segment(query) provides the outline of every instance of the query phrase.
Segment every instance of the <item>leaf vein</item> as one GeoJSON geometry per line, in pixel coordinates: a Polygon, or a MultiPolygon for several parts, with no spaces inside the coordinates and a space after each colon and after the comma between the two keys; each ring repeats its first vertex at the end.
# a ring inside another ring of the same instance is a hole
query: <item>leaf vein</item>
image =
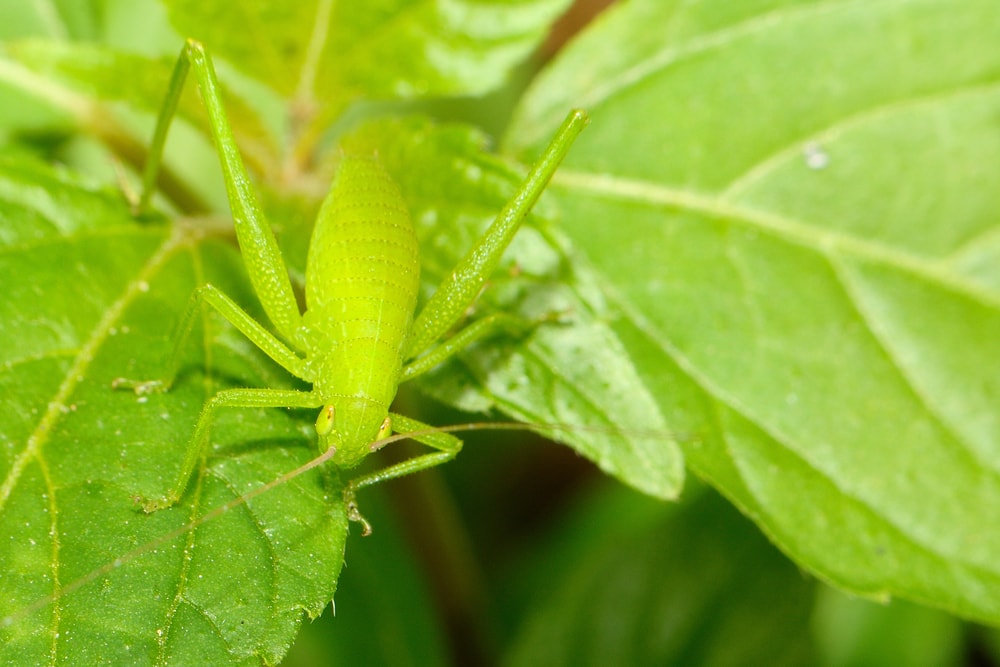
{"type": "Polygon", "coordinates": [[[819,229],[797,218],[760,209],[749,205],[723,201],[717,196],[679,189],[648,181],[563,169],[552,180],[558,186],[576,189],[584,196],[599,196],[669,208],[688,210],[718,219],[730,221],[800,246],[826,253],[841,253],[898,269],[994,309],[1000,310],[1000,295],[978,284],[950,272],[947,264],[939,260],[915,255],[874,241],[850,236],[828,228],[819,229]]]}
{"type": "Polygon", "coordinates": [[[151,257],[142,268],[136,280],[130,282],[121,297],[111,304],[93,328],[89,337],[80,348],[66,374],[46,408],[35,429],[28,438],[24,449],[16,456],[6,477],[0,485],[0,511],[2,511],[28,463],[40,456],[50,433],[66,411],[69,397],[83,378],[99,347],[110,336],[110,332],[129,304],[142,293],[140,286],[148,281],[164,263],[177,245],[178,240],[176,236],[167,240],[151,257]]]}

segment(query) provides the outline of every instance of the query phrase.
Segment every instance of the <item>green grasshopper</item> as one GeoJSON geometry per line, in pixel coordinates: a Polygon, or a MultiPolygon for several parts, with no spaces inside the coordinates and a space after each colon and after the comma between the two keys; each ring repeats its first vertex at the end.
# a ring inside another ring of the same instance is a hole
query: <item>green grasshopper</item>
{"type": "Polygon", "coordinates": [[[147,207],[160,165],[166,136],[189,70],[193,70],[207,109],[210,127],[220,159],[239,244],[252,285],[277,335],[252,317],[223,292],[209,284],[197,288],[181,321],[164,377],[150,382],[118,378],[113,384],[143,394],[168,390],[178,374],[182,350],[203,304],[211,306],[262,351],[291,374],[313,385],[311,392],[257,387],[219,390],[203,407],[176,480],[163,496],[142,501],[147,513],[174,505],[182,496],[207,445],[210,425],[219,408],[320,408],[315,425],[319,448],[341,469],[353,468],[394,432],[420,432],[413,438],[437,450],[353,479],[343,493],[350,520],[360,522],[366,535],[371,529],[356,507],[355,493],[360,488],[435,466],[454,458],[462,447],[461,439],[388,411],[400,383],[415,378],[496,329],[523,330],[526,323],[512,316],[496,313],[473,322],[450,337],[440,340],[458,324],[480,293],[503,253],[587,121],[584,111],[571,112],[532,171],[483,236],[451,272],[416,318],[419,264],[417,239],[402,196],[391,178],[373,156],[344,155],[329,192],[318,213],[308,253],[305,286],[305,312],[300,312],[276,239],[256,199],[221,102],[221,94],[211,60],[201,43],[189,39],[182,51],[158,119],[144,178],[140,209],[147,207]]]}

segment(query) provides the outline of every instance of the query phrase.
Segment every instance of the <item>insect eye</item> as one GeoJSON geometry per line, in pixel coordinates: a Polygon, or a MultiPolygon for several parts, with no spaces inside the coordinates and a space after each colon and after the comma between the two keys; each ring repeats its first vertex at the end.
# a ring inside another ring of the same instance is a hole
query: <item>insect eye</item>
{"type": "Polygon", "coordinates": [[[316,421],[315,427],[317,432],[320,436],[324,436],[328,435],[334,430],[335,422],[335,406],[331,405],[326,405],[321,411],[316,421]]]}

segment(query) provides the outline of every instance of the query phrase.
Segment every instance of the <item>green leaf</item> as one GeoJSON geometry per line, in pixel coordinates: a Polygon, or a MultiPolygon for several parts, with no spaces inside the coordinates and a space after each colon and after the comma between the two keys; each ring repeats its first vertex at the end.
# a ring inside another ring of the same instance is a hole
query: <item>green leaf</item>
{"type": "Polygon", "coordinates": [[[142,398],[110,388],[114,377],[157,372],[169,344],[172,325],[195,285],[210,280],[238,298],[246,298],[233,247],[203,238],[205,231],[135,223],[121,197],[93,189],[70,177],[27,161],[0,160],[0,281],[6,288],[0,307],[0,396],[6,409],[0,417],[0,532],[11,537],[0,542],[0,636],[0,654],[5,664],[198,663],[277,661],[287,649],[304,614],[317,615],[332,597],[343,556],[347,520],[337,480],[328,473],[308,473],[198,526],[185,528],[203,514],[296,467],[314,454],[309,424],[277,411],[220,417],[213,432],[214,448],[179,506],[147,516],[136,510],[135,498],[160,494],[176,473],[201,405],[228,377],[275,387],[288,379],[214,319],[202,329],[201,346],[193,346],[190,370],[169,393],[142,398]]]}
{"type": "MultiPolygon", "coordinates": [[[[173,228],[135,224],[120,197],[95,192],[39,168],[10,163],[3,192],[13,221],[0,277],[15,287],[5,305],[5,349],[10,350],[4,398],[28,384],[36,390],[13,414],[30,415],[2,434],[11,451],[0,514],[9,530],[45,546],[43,554],[23,555],[20,542],[2,557],[24,580],[10,591],[11,656],[35,656],[52,644],[60,662],[92,658],[74,653],[73,630],[72,613],[114,618],[101,631],[141,614],[144,659],[185,661],[180,649],[239,660],[258,654],[271,661],[284,653],[304,610],[315,615],[330,598],[342,560],[346,523],[337,482],[308,474],[188,531],[185,524],[296,467],[312,455],[314,414],[290,416],[274,410],[219,415],[213,429],[215,448],[182,505],[147,517],[136,511],[134,499],[160,494],[176,473],[196,419],[207,398],[223,386],[294,386],[294,382],[218,318],[210,318],[177,386],[169,392],[142,398],[110,387],[115,377],[155,377],[172,345],[173,329],[194,287],[209,281],[261,316],[234,249],[213,237],[232,234],[228,222],[176,221],[173,228]],[[91,587],[111,589],[112,608],[93,604],[91,587]],[[34,364],[54,357],[62,360],[45,383],[34,364]],[[208,631],[189,606],[209,616],[214,630],[208,631]],[[73,331],[49,342],[45,333],[69,327],[73,331]],[[117,581],[140,567],[139,583],[117,581]],[[55,528],[40,519],[47,513],[61,517],[55,528]],[[40,534],[14,530],[23,522],[37,527],[40,534]],[[41,541],[42,532],[56,529],[59,540],[41,541]],[[258,594],[244,599],[234,592],[245,588],[258,594]],[[121,558],[122,569],[100,570],[121,558]],[[256,624],[234,621],[250,613],[256,624]]],[[[566,248],[529,228],[519,238],[520,278],[498,279],[491,305],[536,318],[566,311],[565,322],[539,324],[526,338],[494,341],[463,356],[463,365],[441,370],[425,384],[442,397],[484,409],[495,405],[523,419],[585,428],[558,434],[614,475],[650,494],[675,497],[683,474],[679,454],[662,418],[596,307],[586,272],[573,273],[566,248]]],[[[521,178],[514,169],[482,153],[480,137],[463,128],[419,127],[400,132],[384,157],[389,165],[408,169],[400,175],[422,224],[425,274],[431,285],[472,243],[521,178]],[[422,179],[435,162],[468,179],[422,179]]],[[[107,641],[98,633],[84,645],[107,641]]]]}
{"type": "Polygon", "coordinates": [[[552,21],[570,4],[568,0],[507,0],[487,3],[471,1],[389,0],[377,3],[335,2],[331,0],[246,2],[167,0],[171,20],[179,33],[202,40],[210,49],[285,96],[313,104],[329,105],[334,111],[327,119],[356,99],[406,99],[433,96],[479,95],[501,86],[511,69],[525,60],[540,43],[552,21]]]}
{"type": "Polygon", "coordinates": [[[594,121],[558,176],[565,231],[601,273],[607,293],[624,315],[614,326],[663,411],[671,414],[683,403],[691,421],[714,425],[702,441],[685,449],[691,466],[729,496],[801,565],[846,589],[872,596],[898,595],[989,622],[1000,623],[1000,466],[1000,421],[996,416],[1000,346],[1000,276],[996,269],[1000,139],[1000,52],[995,47],[1000,6],[990,0],[847,3],[793,2],[689,3],[636,0],[608,14],[537,81],[509,134],[510,146],[535,151],[568,104],[590,109],[594,121]],[[612,56],[596,44],[623,44],[612,56]]]}
{"type": "Polygon", "coordinates": [[[522,589],[529,605],[503,664],[513,667],[522,665],[575,666],[620,664],[635,665],[817,665],[809,624],[815,586],[771,546],[754,527],[714,493],[704,493],[679,505],[663,505],[615,489],[594,495],[550,541],[549,547],[527,556],[510,585],[522,589]]]}
{"type": "MultiPolygon", "coordinates": [[[[225,386],[297,386],[218,317],[208,316],[177,385],[165,394],[143,397],[110,389],[113,379],[155,377],[172,343],[172,330],[194,287],[210,281],[258,316],[260,312],[233,247],[215,237],[232,235],[228,223],[175,220],[170,227],[136,224],[121,198],[28,163],[9,161],[0,170],[1,201],[12,221],[5,251],[0,252],[0,281],[11,286],[0,327],[8,355],[0,383],[12,409],[0,430],[7,454],[0,491],[0,525],[17,538],[0,550],[0,567],[13,574],[2,585],[3,657],[12,662],[90,663],[95,662],[275,662],[284,654],[304,613],[315,616],[331,598],[343,560],[346,519],[338,481],[332,471],[308,473],[216,517],[214,510],[305,462],[312,454],[314,415],[287,414],[274,410],[222,415],[213,425],[213,449],[179,505],[147,517],[136,510],[136,499],[160,494],[175,476],[195,421],[206,399],[225,386]]],[[[642,445],[626,445],[626,456],[617,456],[602,432],[576,446],[601,465],[648,492],[667,497],[676,494],[682,472],[676,444],[663,438],[664,422],[648,395],[627,400],[609,390],[639,384],[617,342],[587,303],[572,291],[546,296],[525,311],[532,317],[552,314],[551,304],[580,309],[572,326],[554,327],[529,339],[538,352],[522,361],[518,343],[469,355],[469,388],[486,380],[491,363],[505,363],[511,368],[486,398],[539,420],[567,423],[596,408],[599,425],[616,424],[653,431],[665,456],[652,467],[642,445]],[[604,367],[616,379],[591,397],[584,381],[591,369],[604,367]],[[567,365],[565,378],[553,374],[550,359],[567,365]],[[554,391],[545,394],[524,385],[526,377],[554,391]],[[606,339],[606,349],[590,348],[595,335],[606,339]]],[[[39,83],[105,100],[122,100],[137,109],[155,108],[152,90],[130,76],[150,71],[166,77],[164,63],[94,47],[63,47],[22,43],[11,49],[39,83]]],[[[462,130],[458,144],[442,156],[491,173],[485,191],[474,191],[444,212],[476,223],[497,211],[520,175],[483,157],[462,130]]],[[[538,238],[526,246],[540,258],[539,278],[551,294],[568,275],[566,249],[538,238]]],[[[460,238],[424,254],[427,267],[441,267],[481,232],[473,225],[460,238]]],[[[514,281],[511,297],[523,302],[527,281],[514,281]]]]}

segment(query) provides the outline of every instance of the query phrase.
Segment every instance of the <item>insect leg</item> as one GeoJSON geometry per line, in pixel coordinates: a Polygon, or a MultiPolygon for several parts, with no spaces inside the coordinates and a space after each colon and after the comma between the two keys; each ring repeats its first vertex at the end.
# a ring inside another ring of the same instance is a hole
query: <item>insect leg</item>
{"type": "Polygon", "coordinates": [[[200,314],[203,301],[212,306],[229,322],[248,338],[252,343],[289,372],[299,378],[309,380],[305,375],[304,361],[291,349],[267,330],[224,293],[212,285],[204,285],[193,292],[186,310],[175,331],[173,349],[163,376],[158,379],[146,381],[138,381],[121,378],[115,379],[111,385],[115,388],[130,388],[141,394],[167,391],[173,383],[179,370],[183,350],[192,330],[195,318],[200,314]]]}
{"type": "Polygon", "coordinates": [[[440,451],[415,457],[390,466],[384,469],[372,472],[350,481],[344,489],[344,499],[350,520],[361,523],[363,536],[371,533],[371,526],[360,513],[355,498],[357,490],[385,481],[407,475],[439,465],[453,459],[459,453],[463,444],[461,440],[453,435],[436,430],[432,427],[416,420],[392,412],[390,416],[394,432],[401,433],[415,432],[413,439],[440,451]]]}
{"type": "Polygon", "coordinates": [[[134,212],[139,215],[143,215],[149,212],[151,197],[156,188],[156,180],[162,164],[162,159],[166,137],[173,118],[176,112],[185,79],[190,68],[185,47],[176,63],[167,92],[167,95],[161,106],[145,166],[143,176],[141,195],[134,212]]]}
{"type": "Polygon", "coordinates": [[[557,133],[516,194],[505,206],[477,245],[472,248],[442,283],[413,323],[406,358],[413,358],[425,350],[458,322],[476,298],[521,224],[544,190],[555,171],[588,121],[585,111],[574,110],[566,118],[557,133]]]}
{"type": "Polygon", "coordinates": [[[473,322],[402,368],[400,376],[400,383],[409,380],[435,367],[472,343],[497,331],[502,330],[517,335],[524,334],[534,323],[506,313],[494,313],[473,322]]]}
{"type": "Polygon", "coordinates": [[[194,432],[187,445],[185,456],[176,481],[163,497],[151,499],[147,499],[142,502],[144,511],[151,513],[176,504],[183,493],[209,441],[209,426],[216,410],[223,407],[232,408],[267,408],[274,407],[297,408],[319,408],[323,401],[313,392],[256,388],[222,390],[210,399],[203,407],[194,432]]]}
{"type": "Polygon", "coordinates": [[[201,44],[189,38],[182,50],[158,119],[144,176],[140,210],[147,207],[162,157],[164,142],[189,70],[194,72],[209,119],[209,125],[219,157],[242,256],[255,291],[274,327],[288,340],[295,341],[300,333],[301,317],[288,274],[275,237],[258,203],[222,103],[220,88],[210,58],[201,44]]]}

